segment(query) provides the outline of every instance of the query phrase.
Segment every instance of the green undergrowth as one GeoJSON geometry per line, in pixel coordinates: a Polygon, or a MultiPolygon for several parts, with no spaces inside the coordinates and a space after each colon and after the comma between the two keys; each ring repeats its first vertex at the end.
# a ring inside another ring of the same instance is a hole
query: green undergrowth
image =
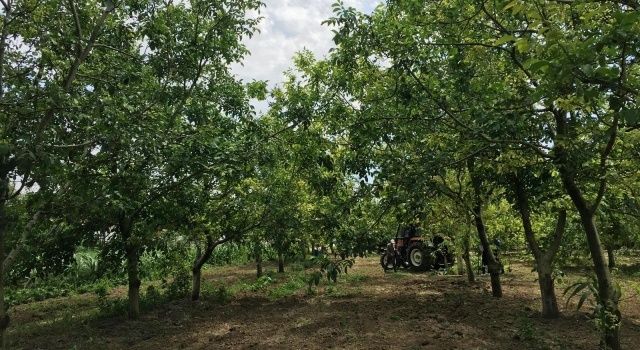
{"type": "MultiPolygon", "coordinates": [[[[317,286],[309,287],[309,280],[315,271],[300,263],[293,263],[287,267],[287,273],[278,273],[272,270],[266,271],[262,278],[244,277],[232,283],[224,283],[203,278],[201,294],[202,299],[222,304],[251,295],[264,297],[273,301],[294,296],[325,296],[329,298],[349,297],[361,293],[362,285],[370,281],[371,276],[351,272],[343,275],[335,282],[324,277],[317,286]]],[[[68,289],[63,292],[56,290],[32,290],[29,295],[24,288],[20,293],[11,295],[12,304],[30,303],[44,300],[48,298],[64,296],[71,302],[84,293],[91,293],[86,305],[66,315],[61,314],[51,318],[57,323],[66,324],[71,320],[88,319],[95,318],[100,319],[126,315],[129,307],[126,292],[126,286],[118,285],[116,281],[104,278],[83,287],[81,291],[68,289]]],[[[175,300],[187,300],[191,292],[191,276],[188,271],[182,270],[173,274],[172,278],[153,281],[146,281],[141,287],[140,306],[141,312],[147,312],[175,300]]],[[[28,308],[33,311],[50,309],[54,304],[47,302],[29,304],[28,308]]]]}
{"type": "Polygon", "coordinates": [[[352,284],[358,284],[366,282],[370,280],[370,276],[358,273],[348,273],[343,278],[345,283],[352,284]]]}
{"type": "Polygon", "coordinates": [[[297,295],[315,296],[324,294],[330,297],[343,297],[353,295],[352,289],[357,292],[361,290],[360,286],[370,280],[370,276],[358,273],[345,273],[336,283],[323,278],[317,287],[309,288],[309,280],[314,272],[306,269],[303,264],[292,264],[286,273],[278,273],[274,271],[267,271],[261,278],[244,279],[228,285],[203,280],[203,295],[210,300],[221,303],[226,303],[235,298],[240,298],[244,295],[257,295],[265,297],[271,300],[276,300],[297,295]]]}
{"type": "Polygon", "coordinates": [[[242,294],[255,294],[267,297],[272,300],[276,300],[297,294],[298,292],[303,291],[306,286],[306,279],[304,271],[294,271],[283,274],[279,274],[274,271],[267,271],[264,275],[259,278],[251,280],[242,280],[228,286],[212,283],[205,283],[203,289],[203,294],[215,301],[224,303],[242,294]]]}
{"type": "MultiPolygon", "coordinates": [[[[145,311],[152,310],[158,306],[174,300],[184,299],[188,296],[191,290],[191,276],[187,271],[182,270],[175,273],[172,280],[164,279],[148,284],[140,296],[140,310],[145,311]]],[[[108,317],[126,314],[128,310],[128,301],[126,297],[118,297],[114,298],[109,296],[110,288],[105,285],[95,290],[98,299],[97,304],[99,312],[98,317],[108,317]]]]}

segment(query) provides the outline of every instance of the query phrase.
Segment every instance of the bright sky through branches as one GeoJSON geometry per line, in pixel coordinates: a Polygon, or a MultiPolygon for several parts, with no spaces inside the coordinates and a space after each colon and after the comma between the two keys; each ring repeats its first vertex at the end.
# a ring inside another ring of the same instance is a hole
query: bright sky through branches
{"type": "MultiPolygon", "coordinates": [[[[333,15],[331,5],[336,1],[332,0],[265,0],[265,6],[261,11],[260,15],[263,19],[259,26],[260,32],[252,38],[245,41],[252,54],[244,60],[244,65],[235,64],[232,69],[243,81],[260,80],[268,80],[271,88],[282,80],[282,73],[291,67],[291,59],[295,53],[305,48],[310,50],[318,57],[323,57],[333,45],[331,28],[320,23],[333,15]]],[[[382,0],[345,0],[344,3],[365,12],[371,12],[382,0]]],[[[263,112],[267,106],[259,103],[256,107],[263,112]]]]}

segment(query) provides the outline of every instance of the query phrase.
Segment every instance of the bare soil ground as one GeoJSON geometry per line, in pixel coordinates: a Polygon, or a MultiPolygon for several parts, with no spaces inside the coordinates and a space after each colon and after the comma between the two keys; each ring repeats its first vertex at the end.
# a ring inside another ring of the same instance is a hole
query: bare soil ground
{"type": "MultiPolygon", "coordinates": [[[[577,312],[572,304],[563,310],[563,316],[555,321],[540,318],[538,286],[530,267],[517,263],[503,277],[504,298],[491,298],[487,276],[481,276],[476,284],[468,284],[465,276],[443,275],[432,273],[384,273],[377,263],[377,258],[358,259],[348,278],[343,278],[334,286],[320,286],[315,295],[307,295],[304,287],[289,296],[278,298],[269,297],[265,291],[236,293],[226,304],[207,294],[197,303],[184,300],[167,303],[147,312],[137,321],[128,321],[125,317],[105,318],[96,316],[96,298],[93,294],[78,295],[19,306],[11,310],[12,323],[9,330],[10,348],[23,349],[493,349],[596,349],[598,344],[598,333],[589,315],[589,307],[577,312]]],[[[624,282],[622,343],[625,349],[638,349],[640,345],[640,299],[637,294],[640,278],[627,277],[624,282]]],[[[229,287],[242,281],[254,281],[253,266],[216,268],[206,271],[205,278],[210,283],[229,287]]],[[[270,288],[276,288],[287,280],[288,276],[280,276],[270,288]]],[[[562,286],[557,286],[559,300],[563,306],[562,286]]]]}

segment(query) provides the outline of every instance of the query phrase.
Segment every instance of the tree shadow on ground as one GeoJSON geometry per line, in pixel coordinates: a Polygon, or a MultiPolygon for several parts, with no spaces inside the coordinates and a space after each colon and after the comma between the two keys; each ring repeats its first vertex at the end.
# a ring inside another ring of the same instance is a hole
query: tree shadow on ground
{"type": "MultiPolygon", "coordinates": [[[[69,328],[44,324],[19,338],[12,338],[13,348],[46,349],[129,349],[280,349],[284,348],[307,349],[331,348],[372,349],[595,349],[598,343],[598,334],[592,322],[582,313],[566,310],[560,319],[544,320],[539,316],[536,284],[521,277],[507,274],[503,277],[505,294],[501,299],[492,299],[485,276],[473,284],[466,283],[464,276],[442,276],[431,274],[384,274],[377,270],[374,263],[364,259],[353,272],[367,275],[367,280],[358,283],[337,285],[346,292],[336,295],[320,294],[308,297],[303,293],[273,301],[257,295],[241,295],[224,305],[209,296],[196,303],[185,301],[171,302],[145,314],[137,321],[115,318],[92,321],[81,321],[69,328]]],[[[626,321],[622,334],[623,344],[629,349],[640,342],[640,328],[626,321]]]]}

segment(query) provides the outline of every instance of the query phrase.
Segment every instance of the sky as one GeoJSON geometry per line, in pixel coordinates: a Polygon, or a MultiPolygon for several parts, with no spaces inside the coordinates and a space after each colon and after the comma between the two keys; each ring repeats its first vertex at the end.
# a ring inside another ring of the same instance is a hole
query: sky
{"type": "MultiPolygon", "coordinates": [[[[282,81],[283,72],[291,67],[293,54],[305,48],[311,51],[318,57],[323,57],[333,45],[331,28],[320,23],[333,15],[331,6],[336,0],[264,0],[265,5],[260,14],[263,18],[259,26],[260,32],[245,42],[252,55],[246,57],[242,65],[237,64],[232,67],[234,73],[240,78],[246,82],[253,80],[268,80],[270,88],[282,81]]],[[[359,10],[370,13],[382,0],[344,0],[345,5],[354,7],[359,10]]],[[[260,110],[264,110],[265,105],[255,106],[260,110]]]]}

